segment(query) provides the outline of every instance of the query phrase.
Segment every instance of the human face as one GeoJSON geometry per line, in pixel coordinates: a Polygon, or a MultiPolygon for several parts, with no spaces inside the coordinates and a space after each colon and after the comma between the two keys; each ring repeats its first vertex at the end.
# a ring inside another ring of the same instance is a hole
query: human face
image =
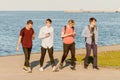
{"type": "Polygon", "coordinates": [[[74,23],[69,23],[69,26],[72,27],[76,24],[74,23]]]}
{"type": "Polygon", "coordinates": [[[51,23],[48,21],[46,21],[46,26],[49,27],[51,26],[51,23]]]}
{"type": "Polygon", "coordinates": [[[33,25],[34,24],[27,24],[28,29],[31,29],[33,25]]]}
{"type": "Polygon", "coordinates": [[[96,21],[94,20],[89,24],[93,26],[92,27],[96,26],[96,21]]]}

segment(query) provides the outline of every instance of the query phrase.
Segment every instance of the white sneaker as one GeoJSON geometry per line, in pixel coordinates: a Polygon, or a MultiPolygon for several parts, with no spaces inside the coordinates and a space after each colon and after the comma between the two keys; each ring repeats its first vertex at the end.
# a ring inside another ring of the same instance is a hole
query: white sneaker
{"type": "Polygon", "coordinates": [[[52,72],[53,70],[53,73],[56,69],[56,66],[53,66],[52,72]]]}
{"type": "Polygon", "coordinates": [[[32,71],[30,67],[28,67],[28,73],[31,73],[32,71]]]}
{"type": "Polygon", "coordinates": [[[42,66],[41,68],[38,69],[43,72],[44,70],[42,66]]]}
{"type": "Polygon", "coordinates": [[[23,68],[23,71],[27,72],[28,70],[28,69],[25,65],[23,68]]]}

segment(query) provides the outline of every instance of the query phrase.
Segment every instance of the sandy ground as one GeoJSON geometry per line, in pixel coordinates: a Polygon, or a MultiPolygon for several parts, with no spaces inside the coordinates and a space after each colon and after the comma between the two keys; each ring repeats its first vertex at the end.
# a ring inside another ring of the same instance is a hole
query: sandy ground
{"type": "MultiPolygon", "coordinates": [[[[76,70],[74,71],[71,70],[69,64],[64,63],[65,65],[65,67],[61,70],[58,72],[52,72],[52,68],[51,68],[49,60],[49,56],[46,54],[44,66],[45,68],[44,72],[40,72],[39,69],[39,65],[40,53],[35,53],[37,54],[32,54],[31,57],[31,61],[30,61],[31,63],[32,73],[27,73],[22,70],[24,59],[24,55],[19,55],[3,57],[0,57],[0,80],[120,80],[120,70],[113,69],[101,68],[100,66],[100,70],[93,70],[91,66],[87,69],[87,70],[83,68],[83,65],[79,64],[76,66],[76,70]]],[[[106,46],[100,47],[98,48],[98,52],[115,51],[116,51],[120,50],[120,45],[115,45],[113,46],[106,46]]],[[[59,52],[55,52],[54,55],[56,63],[56,64],[59,63],[59,59],[60,60],[62,55],[62,51],[57,51],[59,52]]],[[[80,49],[76,50],[76,53],[79,54],[85,53],[85,49],[80,49]]]]}

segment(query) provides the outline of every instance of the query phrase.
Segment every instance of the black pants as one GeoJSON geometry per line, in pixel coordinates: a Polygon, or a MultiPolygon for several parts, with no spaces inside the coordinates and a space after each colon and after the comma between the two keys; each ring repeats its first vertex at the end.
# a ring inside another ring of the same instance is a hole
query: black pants
{"type": "Polygon", "coordinates": [[[56,65],[55,64],[53,54],[53,47],[49,48],[45,49],[47,48],[45,48],[41,46],[41,52],[40,65],[42,68],[44,60],[46,52],[48,50],[50,60],[52,67],[56,65]]]}
{"type": "Polygon", "coordinates": [[[24,66],[29,67],[30,67],[29,60],[30,60],[30,56],[32,48],[23,48],[24,56],[25,54],[25,59],[24,66]]]}
{"type": "Polygon", "coordinates": [[[93,58],[94,56],[93,63],[93,67],[97,67],[97,45],[94,43],[90,44],[92,45],[86,43],[86,54],[84,62],[84,65],[88,65],[88,63],[89,57],[91,53],[91,48],[93,51],[93,58]]]}
{"type": "Polygon", "coordinates": [[[75,43],[69,44],[64,44],[63,42],[63,54],[62,58],[61,63],[63,63],[67,56],[69,52],[70,49],[71,52],[71,65],[74,66],[75,66],[75,43]]]}

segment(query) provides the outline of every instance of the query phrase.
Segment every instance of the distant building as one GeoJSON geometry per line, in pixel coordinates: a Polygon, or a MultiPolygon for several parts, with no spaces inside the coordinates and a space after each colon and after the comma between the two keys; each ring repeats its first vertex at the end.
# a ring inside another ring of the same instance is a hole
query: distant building
{"type": "Polygon", "coordinates": [[[119,12],[120,12],[120,8],[115,11],[116,13],[119,12]]]}

